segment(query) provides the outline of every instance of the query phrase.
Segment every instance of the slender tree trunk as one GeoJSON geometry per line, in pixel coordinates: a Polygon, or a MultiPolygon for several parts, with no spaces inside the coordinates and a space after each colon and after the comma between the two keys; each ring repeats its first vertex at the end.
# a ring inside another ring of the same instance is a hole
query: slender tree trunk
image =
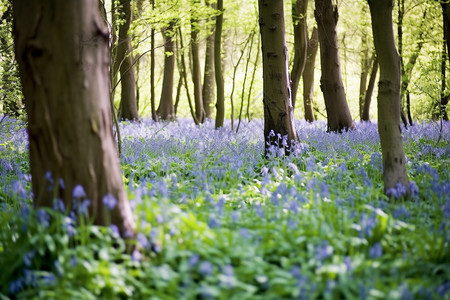
{"type": "Polygon", "coordinates": [[[446,108],[450,98],[450,94],[445,92],[446,90],[446,64],[450,54],[450,4],[446,2],[441,2],[443,21],[443,44],[442,48],[441,69],[441,93],[440,102],[438,106],[439,118],[447,121],[449,120],[446,108]]]}
{"type": "MultiPolygon", "coordinates": [[[[152,120],[156,122],[158,121],[158,116],[156,111],[156,107],[155,80],[155,50],[156,46],[155,39],[155,31],[154,27],[152,27],[150,33],[151,44],[150,57],[150,98],[151,112],[152,120]]],[[[155,8],[155,0],[150,0],[150,3],[153,11],[155,8]]]]}
{"type": "Polygon", "coordinates": [[[371,14],[374,42],[376,53],[380,67],[380,75],[378,93],[378,128],[382,150],[384,189],[389,196],[391,189],[397,189],[398,184],[402,185],[409,194],[410,191],[409,182],[406,170],[406,159],[403,147],[402,140],[399,117],[401,108],[400,107],[401,74],[400,65],[400,58],[396,49],[392,25],[392,16],[393,0],[368,0],[371,14]]]}
{"type": "Polygon", "coordinates": [[[139,120],[139,116],[137,111],[136,90],[136,83],[133,65],[133,58],[131,54],[132,50],[131,45],[131,38],[128,33],[131,23],[132,18],[131,5],[131,0],[120,0],[118,10],[120,14],[124,17],[124,20],[119,27],[119,33],[117,51],[117,59],[120,61],[121,99],[119,111],[119,119],[139,120]]]}
{"type": "MultiPolygon", "coordinates": [[[[204,79],[202,88],[202,92],[203,106],[205,113],[205,118],[211,118],[211,104],[213,103],[214,95],[215,74],[214,71],[214,46],[215,30],[215,26],[212,26],[212,28],[208,28],[210,31],[206,39],[205,61],[204,70],[204,79]]],[[[216,3],[212,3],[208,0],[205,2],[209,6],[216,8],[216,3]]],[[[215,17],[210,19],[214,22],[215,17]]]]}
{"type": "Polygon", "coordinates": [[[355,127],[354,126],[347,102],[341,74],[337,38],[336,28],[338,20],[338,10],[337,6],[332,4],[332,0],[315,0],[315,15],[318,26],[320,46],[320,52],[322,72],[321,79],[321,88],[324,97],[327,114],[327,125],[328,131],[342,132],[342,130],[347,130],[355,127]]]}
{"type": "Polygon", "coordinates": [[[309,122],[315,121],[314,111],[313,107],[314,91],[314,78],[315,64],[319,42],[318,41],[318,31],[316,27],[314,27],[311,36],[312,37],[308,39],[307,58],[303,75],[303,92],[304,106],[305,120],[309,122]]]}
{"type": "Polygon", "coordinates": [[[378,66],[378,61],[376,57],[376,55],[374,58],[370,76],[369,83],[367,89],[364,93],[364,101],[363,99],[364,104],[363,109],[363,113],[361,119],[363,121],[369,121],[370,119],[369,114],[370,116],[370,106],[376,78],[377,74],[378,66]]]}
{"type": "MultiPolygon", "coordinates": [[[[199,29],[199,24],[196,16],[191,18],[191,48],[192,70],[192,77],[194,89],[194,93],[195,111],[197,119],[199,123],[203,123],[205,119],[205,112],[203,107],[202,90],[202,79],[200,63],[199,50],[199,41],[198,37],[199,29]]],[[[195,15],[195,11],[191,13],[195,15]]],[[[193,2],[197,3],[198,1],[193,2]]]]}
{"type": "Polygon", "coordinates": [[[174,42],[173,38],[174,32],[175,21],[170,21],[168,27],[163,30],[164,42],[164,51],[165,55],[164,60],[164,66],[163,81],[162,86],[161,97],[157,113],[162,120],[172,120],[175,118],[175,114],[173,100],[173,87],[175,64],[174,42]]]}
{"type": "Polygon", "coordinates": [[[223,16],[223,0],[217,0],[217,9],[220,13],[216,18],[216,29],[214,41],[214,64],[216,84],[217,91],[216,108],[216,113],[215,128],[219,128],[223,126],[225,114],[225,100],[224,81],[222,71],[221,50],[222,38],[223,16]]]}
{"type": "Polygon", "coordinates": [[[293,107],[295,107],[297,93],[299,82],[304,70],[306,61],[307,51],[308,36],[307,27],[307,14],[308,0],[295,0],[292,5],[292,16],[294,28],[294,57],[293,66],[291,74],[291,78],[292,102],[293,107]]]}
{"type": "Polygon", "coordinates": [[[369,52],[367,32],[363,31],[361,41],[362,46],[361,53],[361,71],[359,91],[359,111],[361,120],[363,120],[363,115],[365,95],[366,91],[367,83],[367,79],[369,75],[371,62],[374,58],[374,54],[372,57],[369,57],[369,52]]]}
{"type": "Polygon", "coordinates": [[[110,79],[109,30],[99,14],[97,0],[62,1],[35,0],[31,1],[13,0],[15,27],[15,44],[28,117],[28,125],[30,161],[35,206],[52,207],[54,199],[61,198],[68,207],[73,207],[73,191],[75,186],[80,185],[85,189],[85,199],[90,199],[89,214],[97,224],[108,225],[109,221],[117,225],[122,235],[133,236],[135,226],[131,209],[122,182],[118,155],[115,145],[112,131],[110,99],[110,79]],[[104,197],[113,195],[119,203],[111,210],[102,202],[104,197]]]}
{"type": "Polygon", "coordinates": [[[264,124],[264,133],[265,139],[266,155],[269,154],[270,146],[275,145],[285,148],[285,151],[289,152],[291,143],[299,141],[294,122],[294,113],[291,101],[291,92],[288,65],[288,55],[285,37],[285,30],[283,4],[283,0],[258,0],[259,12],[259,21],[262,46],[263,68],[263,82],[264,124]],[[284,146],[280,138],[286,138],[284,146]]]}
{"type": "Polygon", "coordinates": [[[251,121],[250,106],[251,95],[253,87],[257,69],[258,67],[258,63],[260,55],[261,50],[260,43],[261,45],[261,40],[258,35],[257,52],[255,56],[255,61],[254,61],[252,74],[250,82],[249,91],[247,99],[246,116],[246,117],[249,122],[251,121]]]}

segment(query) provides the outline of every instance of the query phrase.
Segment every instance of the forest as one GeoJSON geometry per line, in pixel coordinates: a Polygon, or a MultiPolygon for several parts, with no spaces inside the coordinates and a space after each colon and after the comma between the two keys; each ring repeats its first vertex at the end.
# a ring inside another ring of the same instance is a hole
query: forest
{"type": "Polygon", "coordinates": [[[72,1],[38,0],[0,0],[0,299],[445,299],[450,298],[450,125],[448,118],[450,93],[450,2],[446,0],[84,0],[72,1]]]}

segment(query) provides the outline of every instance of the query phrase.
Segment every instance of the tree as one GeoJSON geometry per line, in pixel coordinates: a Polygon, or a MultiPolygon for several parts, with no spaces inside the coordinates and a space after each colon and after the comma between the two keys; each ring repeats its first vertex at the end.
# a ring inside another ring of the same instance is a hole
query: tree
{"type": "Polygon", "coordinates": [[[361,118],[362,121],[369,121],[370,117],[369,114],[371,101],[378,69],[378,58],[374,57],[368,86],[364,93],[363,108],[361,118]]]}
{"type": "Polygon", "coordinates": [[[34,201],[36,206],[52,207],[54,199],[61,198],[69,208],[74,204],[72,192],[76,191],[76,196],[83,196],[78,184],[84,188],[85,198],[90,200],[89,215],[93,217],[96,224],[109,225],[109,219],[116,224],[123,235],[134,235],[135,226],[132,213],[122,182],[117,151],[112,132],[110,96],[110,82],[109,31],[98,11],[98,0],[58,1],[39,0],[29,1],[13,0],[16,54],[28,118],[29,149],[34,201]],[[110,210],[101,200],[115,198],[118,204],[110,210]]]}
{"type": "Polygon", "coordinates": [[[120,0],[119,2],[118,11],[121,17],[123,17],[123,22],[120,23],[117,50],[117,61],[119,64],[121,87],[121,98],[119,112],[119,119],[135,120],[139,119],[137,108],[136,91],[136,82],[133,65],[133,58],[131,54],[132,50],[131,45],[131,38],[128,33],[132,19],[131,0],[120,0]]]}
{"type": "Polygon", "coordinates": [[[320,48],[320,54],[322,71],[321,75],[320,86],[324,97],[327,115],[327,127],[329,131],[341,132],[343,130],[354,128],[354,126],[347,102],[341,74],[337,38],[336,28],[338,20],[338,7],[332,3],[332,0],[315,0],[315,17],[318,25],[318,29],[320,48]]]}
{"type": "MultiPolygon", "coordinates": [[[[213,103],[214,95],[215,74],[214,71],[214,49],[215,27],[213,26],[208,27],[209,31],[206,40],[205,60],[204,67],[204,79],[202,87],[202,92],[203,106],[205,113],[205,118],[211,118],[211,103],[213,103]]],[[[216,7],[216,3],[211,3],[211,0],[206,0],[206,5],[211,6],[214,10],[216,7]]],[[[211,17],[211,21],[215,21],[215,17],[211,17]]]]}
{"type": "Polygon", "coordinates": [[[292,82],[291,86],[292,94],[292,103],[293,107],[295,107],[297,92],[300,79],[304,71],[307,55],[308,34],[307,29],[307,14],[308,0],[295,0],[292,5],[292,16],[294,28],[294,57],[292,70],[291,75],[292,82]]]}
{"type": "Polygon", "coordinates": [[[291,99],[291,92],[288,65],[288,55],[285,37],[285,28],[284,21],[283,0],[258,0],[259,14],[259,21],[262,47],[263,67],[263,94],[264,116],[264,134],[265,138],[266,156],[272,144],[280,147],[284,147],[288,152],[292,142],[296,142],[299,140],[294,123],[294,114],[291,99]],[[280,137],[284,139],[284,141],[280,141],[280,137]]]}
{"type": "Polygon", "coordinates": [[[223,126],[224,119],[225,113],[225,99],[224,82],[222,70],[222,62],[221,51],[223,20],[223,0],[217,0],[217,6],[218,14],[216,18],[216,28],[214,40],[214,65],[216,84],[217,95],[216,96],[216,113],[215,128],[219,128],[223,126]]]}
{"type": "Polygon", "coordinates": [[[195,9],[199,4],[199,0],[194,0],[193,7],[194,9],[191,13],[191,43],[190,43],[192,67],[192,77],[194,89],[194,93],[195,111],[196,117],[199,123],[203,123],[205,118],[205,112],[203,106],[202,92],[202,88],[201,79],[202,79],[201,72],[199,52],[199,40],[198,35],[200,30],[199,25],[198,17],[196,15],[195,9]]]}
{"type": "Polygon", "coordinates": [[[303,90],[304,108],[305,120],[312,123],[315,119],[313,108],[314,88],[314,79],[315,63],[317,54],[318,44],[318,31],[316,27],[314,27],[311,36],[308,40],[307,47],[307,55],[306,62],[303,74],[303,90]]]}
{"type": "Polygon", "coordinates": [[[378,129],[381,143],[383,166],[383,176],[385,193],[389,195],[393,189],[398,190],[399,186],[403,188],[406,193],[410,192],[409,182],[406,170],[406,160],[402,142],[400,126],[400,97],[401,81],[400,58],[396,49],[392,25],[393,25],[392,18],[393,0],[368,0],[371,15],[373,36],[376,53],[380,68],[380,76],[378,90],[378,129]]]}
{"type": "Polygon", "coordinates": [[[157,111],[157,113],[162,120],[171,120],[175,119],[175,114],[173,100],[173,87],[175,64],[175,54],[174,56],[175,44],[173,38],[175,31],[176,21],[172,19],[169,23],[167,27],[163,29],[164,43],[164,69],[161,96],[160,102],[157,111]]]}

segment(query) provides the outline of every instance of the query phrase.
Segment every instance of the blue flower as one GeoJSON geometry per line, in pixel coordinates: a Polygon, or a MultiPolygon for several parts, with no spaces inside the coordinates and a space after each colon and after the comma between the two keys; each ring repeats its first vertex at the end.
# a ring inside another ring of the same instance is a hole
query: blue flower
{"type": "Polygon", "coordinates": [[[73,190],[72,193],[72,197],[76,199],[78,198],[82,198],[86,197],[86,194],[84,188],[80,185],[76,185],[73,190]]]}
{"type": "Polygon", "coordinates": [[[43,209],[39,209],[37,212],[36,216],[39,223],[43,225],[44,227],[48,227],[50,224],[50,217],[47,212],[43,209]]]}
{"type": "Polygon", "coordinates": [[[25,253],[23,257],[23,260],[24,264],[26,267],[30,267],[32,263],[32,260],[35,254],[35,251],[30,251],[26,253],[25,253]]]}
{"type": "Polygon", "coordinates": [[[213,215],[212,214],[209,216],[208,225],[210,228],[215,228],[220,226],[221,224],[219,220],[213,215]]]}
{"type": "Polygon", "coordinates": [[[196,266],[199,261],[199,255],[195,254],[194,254],[189,258],[188,263],[190,267],[192,267],[196,266]]]}
{"type": "Polygon", "coordinates": [[[382,256],[382,248],[381,243],[377,242],[369,249],[369,256],[372,258],[377,258],[382,256]]]}
{"type": "Polygon", "coordinates": [[[103,204],[105,205],[111,210],[115,208],[117,204],[117,200],[115,196],[110,193],[109,193],[105,195],[102,200],[103,204]]]}
{"type": "Polygon", "coordinates": [[[205,276],[210,275],[213,273],[213,265],[208,261],[202,261],[199,266],[198,270],[200,274],[205,276]]]}
{"type": "Polygon", "coordinates": [[[144,248],[148,249],[150,248],[150,244],[146,236],[142,233],[138,233],[137,236],[138,243],[144,248]]]}
{"type": "Polygon", "coordinates": [[[83,215],[87,215],[88,211],[88,207],[90,206],[91,202],[89,199],[84,199],[86,200],[83,200],[79,206],[79,213],[83,215]]]}
{"type": "Polygon", "coordinates": [[[327,258],[332,255],[333,251],[333,250],[332,246],[329,245],[327,241],[323,241],[321,244],[316,247],[316,259],[320,260],[321,261],[325,260],[327,258]]]}

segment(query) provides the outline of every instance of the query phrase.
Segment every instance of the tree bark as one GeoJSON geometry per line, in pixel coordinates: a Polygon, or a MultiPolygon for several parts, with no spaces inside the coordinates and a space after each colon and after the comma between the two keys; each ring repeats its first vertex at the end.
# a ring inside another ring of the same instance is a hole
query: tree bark
{"type": "MultiPolygon", "coordinates": [[[[151,44],[150,57],[150,100],[151,112],[152,120],[156,122],[158,121],[158,116],[155,107],[156,107],[155,102],[156,104],[155,82],[155,50],[156,46],[155,39],[155,28],[152,26],[150,33],[151,44]]],[[[155,9],[155,0],[150,0],[150,3],[153,10],[155,9]]]]}
{"type": "Polygon", "coordinates": [[[119,119],[135,120],[139,120],[139,117],[137,109],[136,92],[136,83],[133,65],[133,58],[131,54],[132,50],[131,45],[131,38],[128,33],[131,23],[132,18],[131,7],[131,0],[120,0],[118,8],[120,15],[124,17],[124,20],[119,27],[119,31],[117,51],[117,59],[120,64],[119,72],[120,70],[121,92],[121,100],[119,110],[119,119]]]}
{"type": "Polygon", "coordinates": [[[122,235],[133,236],[135,227],[133,217],[122,182],[118,156],[112,132],[110,97],[110,79],[109,30],[99,14],[97,0],[62,1],[35,0],[31,1],[14,0],[13,5],[14,11],[16,55],[18,62],[28,116],[28,125],[30,161],[35,206],[52,207],[54,199],[61,198],[68,207],[73,207],[73,188],[78,185],[83,186],[86,194],[86,199],[90,199],[89,214],[98,225],[109,225],[109,220],[117,225],[122,235]],[[110,211],[101,199],[111,193],[118,201],[117,205],[110,211]]]}
{"type": "Polygon", "coordinates": [[[175,114],[173,100],[173,84],[174,80],[175,60],[175,52],[174,54],[175,44],[173,39],[174,31],[175,21],[171,21],[167,28],[163,29],[164,43],[164,51],[165,55],[164,60],[164,66],[162,87],[160,103],[158,108],[157,113],[162,120],[175,120],[175,114]]]}
{"type": "Polygon", "coordinates": [[[364,104],[365,97],[367,84],[367,79],[369,75],[371,62],[375,56],[369,57],[369,49],[367,39],[368,41],[367,33],[363,30],[361,41],[362,46],[361,53],[361,74],[360,78],[359,97],[359,111],[361,120],[363,120],[363,116],[364,104]]]}
{"type": "MultiPolygon", "coordinates": [[[[210,32],[206,39],[205,61],[204,70],[204,79],[202,88],[202,92],[203,106],[205,113],[205,118],[211,118],[212,111],[211,108],[211,104],[213,103],[214,95],[215,74],[214,71],[214,46],[215,30],[215,26],[212,26],[212,28],[209,28],[210,32]]],[[[216,4],[206,1],[207,5],[216,8],[216,4]]],[[[210,20],[214,21],[215,17],[210,20]]]]}
{"type": "Polygon", "coordinates": [[[370,111],[370,106],[376,78],[378,69],[378,60],[375,56],[373,62],[373,63],[369,80],[369,85],[368,83],[367,89],[364,93],[363,108],[363,113],[361,119],[363,121],[369,121],[370,119],[369,113],[370,111]]]}
{"type": "Polygon", "coordinates": [[[298,87],[300,79],[304,71],[306,61],[307,53],[308,36],[307,27],[307,14],[308,0],[295,0],[292,5],[292,16],[294,28],[294,58],[291,76],[292,105],[295,107],[296,100],[298,87]]]}
{"type": "Polygon", "coordinates": [[[304,108],[305,120],[309,122],[315,121],[313,106],[314,92],[314,82],[315,64],[319,42],[318,41],[318,31],[316,27],[314,27],[311,36],[308,40],[307,57],[305,66],[303,74],[303,90],[304,108]]]}
{"type": "Polygon", "coordinates": [[[346,130],[354,128],[353,121],[348,107],[340,69],[340,61],[339,57],[336,28],[338,20],[338,10],[337,6],[332,4],[332,0],[315,0],[315,15],[318,26],[319,39],[320,45],[320,54],[322,71],[321,80],[321,88],[324,97],[327,114],[327,125],[328,131],[342,132],[342,130],[346,130]]]}
{"type": "Polygon", "coordinates": [[[222,38],[223,16],[224,11],[223,8],[223,0],[217,0],[217,9],[220,14],[216,18],[216,29],[214,41],[214,64],[216,84],[217,93],[216,106],[216,113],[215,128],[219,128],[223,126],[225,114],[225,99],[224,82],[222,70],[221,48],[222,38]]]}
{"type": "Polygon", "coordinates": [[[269,154],[270,147],[274,145],[285,148],[288,153],[292,142],[298,142],[298,137],[294,123],[294,113],[291,101],[291,92],[288,65],[288,55],[285,37],[285,28],[284,21],[283,0],[258,0],[259,12],[259,22],[262,46],[263,68],[263,93],[264,115],[264,133],[265,139],[266,155],[269,154]],[[286,137],[286,143],[284,146],[280,137],[286,137]]]}
{"type": "Polygon", "coordinates": [[[378,128],[382,150],[384,189],[388,195],[390,189],[396,189],[398,184],[402,185],[409,194],[410,191],[409,182],[406,170],[406,159],[403,147],[402,140],[399,116],[400,116],[400,96],[401,82],[400,59],[395,44],[393,29],[392,14],[393,0],[368,0],[371,16],[374,41],[375,48],[380,67],[380,75],[378,93],[378,128]]]}
{"type": "MultiPolygon", "coordinates": [[[[194,89],[194,95],[195,111],[197,119],[199,123],[203,123],[205,118],[205,112],[203,107],[202,90],[202,79],[200,63],[199,50],[199,41],[198,37],[199,29],[199,25],[197,17],[195,16],[196,12],[194,11],[190,14],[194,15],[191,18],[191,42],[190,46],[191,50],[192,68],[192,77],[194,89]]],[[[194,7],[196,6],[197,0],[194,3],[194,7]]]]}

